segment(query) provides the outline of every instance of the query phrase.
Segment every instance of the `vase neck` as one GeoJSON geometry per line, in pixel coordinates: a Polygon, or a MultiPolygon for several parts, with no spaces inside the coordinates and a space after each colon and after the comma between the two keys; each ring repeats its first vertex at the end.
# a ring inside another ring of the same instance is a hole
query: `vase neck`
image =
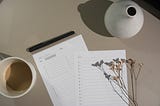
{"type": "Polygon", "coordinates": [[[136,16],[137,12],[136,7],[131,5],[130,5],[126,7],[126,12],[127,16],[131,18],[136,16]]]}

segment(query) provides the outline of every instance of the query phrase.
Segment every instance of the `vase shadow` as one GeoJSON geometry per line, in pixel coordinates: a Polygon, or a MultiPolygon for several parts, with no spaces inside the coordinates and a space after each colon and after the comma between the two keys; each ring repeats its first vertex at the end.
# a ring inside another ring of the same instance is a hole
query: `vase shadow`
{"type": "Polygon", "coordinates": [[[105,13],[109,6],[113,3],[112,1],[104,0],[90,0],[85,3],[79,5],[78,8],[79,13],[80,11],[81,18],[84,23],[88,28],[94,32],[103,36],[109,37],[113,37],[107,30],[104,23],[104,17],[105,13]]]}
{"type": "Polygon", "coordinates": [[[0,4],[2,1],[4,0],[0,0],[0,4]]]}

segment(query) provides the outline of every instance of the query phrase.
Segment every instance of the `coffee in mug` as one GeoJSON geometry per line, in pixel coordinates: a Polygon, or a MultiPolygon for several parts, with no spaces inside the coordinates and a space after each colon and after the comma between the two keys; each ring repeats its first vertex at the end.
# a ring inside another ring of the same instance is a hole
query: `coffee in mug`
{"type": "Polygon", "coordinates": [[[11,98],[15,98],[20,97],[24,95],[29,92],[35,83],[36,77],[36,72],[34,67],[28,62],[21,58],[15,57],[10,57],[6,58],[1,61],[0,62],[0,93],[5,96],[11,98]]]}
{"type": "Polygon", "coordinates": [[[23,62],[15,62],[13,63],[12,63],[7,67],[5,71],[5,76],[4,76],[5,78],[7,91],[8,90],[23,91],[29,88],[30,85],[32,81],[32,75],[31,70],[27,64],[23,62]]]}

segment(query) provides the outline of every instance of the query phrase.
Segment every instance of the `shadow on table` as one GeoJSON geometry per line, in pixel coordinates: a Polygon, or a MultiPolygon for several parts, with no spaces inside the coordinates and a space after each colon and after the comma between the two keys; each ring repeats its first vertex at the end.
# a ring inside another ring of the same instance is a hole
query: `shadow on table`
{"type": "Polygon", "coordinates": [[[103,36],[110,37],[112,37],[110,33],[109,35],[109,33],[105,27],[104,22],[104,17],[105,13],[108,8],[113,2],[106,0],[89,0],[91,1],[87,1],[86,3],[81,4],[78,6],[78,10],[80,13],[82,19],[85,25],[94,32],[103,36]]]}

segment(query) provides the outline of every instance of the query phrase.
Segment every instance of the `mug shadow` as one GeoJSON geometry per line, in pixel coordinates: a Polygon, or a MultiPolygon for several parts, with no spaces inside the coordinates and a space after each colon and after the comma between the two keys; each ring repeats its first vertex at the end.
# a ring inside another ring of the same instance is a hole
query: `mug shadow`
{"type": "Polygon", "coordinates": [[[88,1],[85,3],[79,5],[78,8],[79,13],[80,11],[81,18],[86,26],[94,32],[103,36],[109,37],[113,37],[107,30],[105,27],[104,21],[104,17],[105,13],[108,8],[113,2],[108,0],[91,0],[89,1],[88,1]]]}

